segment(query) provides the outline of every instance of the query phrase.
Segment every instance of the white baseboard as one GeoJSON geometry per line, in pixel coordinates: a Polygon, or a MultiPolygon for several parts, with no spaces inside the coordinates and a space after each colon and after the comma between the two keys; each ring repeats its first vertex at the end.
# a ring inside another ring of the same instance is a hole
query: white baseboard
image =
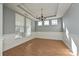
{"type": "Polygon", "coordinates": [[[70,50],[70,51],[72,51],[72,52],[75,53],[73,52],[74,50],[77,49],[77,53],[79,52],[79,40],[78,40],[79,38],[78,39],[79,35],[73,34],[73,33],[69,33],[69,39],[66,37],[66,35],[64,35],[65,36],[65,38],[63,39],[63,41],[70,50]],[[74,45],[72,43],[74,43],[74,45]],[[72,41],[73,41],[73,42],[72,41]],[[73,48],[74,47],[74,48],[73,48]]]}

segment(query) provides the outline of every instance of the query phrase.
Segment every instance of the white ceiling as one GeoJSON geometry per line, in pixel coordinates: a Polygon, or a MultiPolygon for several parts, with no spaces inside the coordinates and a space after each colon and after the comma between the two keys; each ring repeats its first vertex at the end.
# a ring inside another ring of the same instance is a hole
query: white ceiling
{"type": "MultiPolygon", "coordinates": [[[[40,14],[41,13],[41,8],[43,8],[43,14],[44,14],[44,16],[53,16],[53,15],[56,15],[55,17],[51,17],[50,19],[53,19],[53,18],[59,18],[59,17],[63,17],[65,13],[67,12],[68,9],[68,10],[71,4],[70,3],[23,3],[23,4],[17,4],[16,2],[15,4],[4,4],[6,6],[12,9],[12,10],[15,10],[17,12],[21,13],[22,14],[26,16],[26,15],[32,19],[34,20],[39,20],[35,18],[34,17],[40,17],[41,15],[40,14]],[[22,8],[19,8],[18,5],[21,6],[22,8]],[[25,14],[27,14],[25,15],[25,14]],[[33,16],[35,16],[33,17],[33,16]],[[24,9],[24,10],[23,10],[24,9]]],[[[48,19],[49,19],[49,18],[48,19]]]]}
{"type": "Polygon", "coordinates": [[[56,15],[57,11],[58,5],[57,3],[26,3],[28,4],[23,4],[25,7],[32,11],[33,15],[36,17],[40,17],[41,15],[41,8],[43,8],[43,15],[46,16],[56,15]]]}

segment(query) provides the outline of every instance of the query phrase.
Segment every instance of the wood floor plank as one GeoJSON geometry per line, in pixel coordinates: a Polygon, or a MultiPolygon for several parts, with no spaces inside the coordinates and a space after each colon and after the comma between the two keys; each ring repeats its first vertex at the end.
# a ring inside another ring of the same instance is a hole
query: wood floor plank
{"type": "Polygon", "coordinates": [[[72,53],[68,48],[63,42],[64,41],[58,40],[52,40],[46,39],[37,38],[33,39],[16,47],[15,47],[4,52],[3,53],[4,56],[71,56],[72,54],[72,53]]]}

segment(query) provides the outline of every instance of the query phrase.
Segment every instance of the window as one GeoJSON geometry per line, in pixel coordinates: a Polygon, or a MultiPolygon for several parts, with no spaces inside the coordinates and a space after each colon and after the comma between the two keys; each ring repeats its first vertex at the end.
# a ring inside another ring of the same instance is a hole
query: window
{"type": "Polygon", "coordinates": [[[38,21],[38,26],[42,26],[42,21],[38,21]]]}
{"type": "Polygon", "coordinates": [[[27,18],[26,19],[26,36],[30,36],[31,34],[31,20],[27,18]]]}
{"type": "Polygon", "coordinates": [[[51,23],[52,21],[52,25],[57,25],[58,24],[57,20],[52,20],[51,23]]]}
{"type": "Polygon", "coordinates": [[[19,39],[23,37],[24,35],[24,16],[21,15],[17,13],[15,13],[15,30],[16,34],[15,38],[17,39],[18,38],[19,39]]]}
{"type": "Polygon", "coordinates": [[[44,25],[49,25],[49,21],[47,19],[45,22],[44,20],[44,25]]]}

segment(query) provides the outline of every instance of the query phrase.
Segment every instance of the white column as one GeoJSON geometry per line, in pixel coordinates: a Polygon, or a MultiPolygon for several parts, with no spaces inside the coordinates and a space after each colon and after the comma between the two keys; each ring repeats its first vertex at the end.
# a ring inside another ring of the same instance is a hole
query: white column
{"type": "Polygon", "coordinates": [[[3,38],[2,40],[3,30],[3,4],[0,4],[0,57],[2,54],[2,44],[3,38]]]}

